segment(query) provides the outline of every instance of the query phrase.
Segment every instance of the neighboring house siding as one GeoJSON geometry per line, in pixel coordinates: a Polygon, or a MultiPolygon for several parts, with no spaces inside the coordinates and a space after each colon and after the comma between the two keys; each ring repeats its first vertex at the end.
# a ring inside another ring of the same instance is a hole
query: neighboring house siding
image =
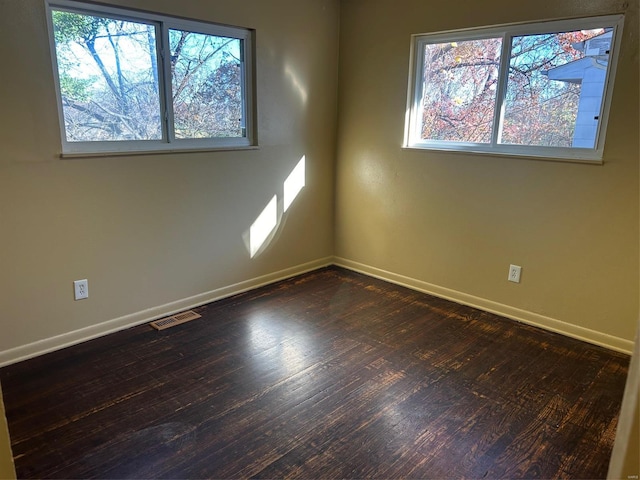
{"type": "Polygon", "coordinates": [[[551,80],[575,83],[581,84],[580,95],[575,129],[572,146],[582,148],[594,148],[595,144],[608,64],[609,52],[613,32],[610,31],[583,43],[582,50],[586,53],[585,57],[567,64],[542,72],[551,80]]]}
{"type": "Polygon", "coordinates": [[[588,58],[594,63],[585,69],[580,96],[573,142],[572,147],[594,148],[600,112],[606,76],[606,67],[596,63],[593,58],[588,58]]]}

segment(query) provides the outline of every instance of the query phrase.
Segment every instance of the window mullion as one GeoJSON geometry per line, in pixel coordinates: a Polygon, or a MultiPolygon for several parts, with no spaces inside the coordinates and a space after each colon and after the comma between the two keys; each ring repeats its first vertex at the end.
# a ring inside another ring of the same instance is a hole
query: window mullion
{"type": "Polygon", "coordinates": [[[415,47],[414,58],[412,59],[415,79],[412,86],[413,90],[410,100],[410,124],[411,128],[410,135],[410,141],[417,144],[421,139],[420,133],[421,127],[421,121],[420,117],[422,96],[424,80],[424,67],[425,44],[419,41],[417,49],[415,47]]]}
{"type": "Polygon", "coordinates": [[[255,65],[253,64],[254,52],[254,46],[249,36],[244,35],[241,45],[241,67],[242,71],[241,76],[241,88],[243,101],[242,105],[243,119],[242,119],[244,130],[243,136],[251,141],[256,141],[256,137],[255,124],[254,120],[256,113],[253,109],[255,104],[254,98],[255,92],[255,86],[253,82],[255,65]]]}
{"type": "Polygon", "coordinates": [[[175,142],[174,120],[172,87],[171,53],[169,39],[169,29],[163,21],[158,27],[160,32],[159,36],[160,40],[159,44],[160,56],[162,60],[159,75],[161,79],[162,91],[161,95],[162,99],[162,116],[164,137],[169,144],[175,142]]]}
{"type": "MultiPolygon", "coordinates": [[[[240,54],[241,84],[240,86],[242,94],[242,98],[246,98],[247,85],[246,84],[246,74],[245,53],[245,42],[244,40],[240,42],[240,54]]],[[[241,119],[239,119],[241,127],[242,135],[247,137],[247,129],[246,120],[247,116],[246,107],[246,102],[244,102],[241,112],[241,119]]]]}
{"type": "Polygon", "coordinates": [[[500,59],[498,88],[496,94],[496,100],[492,131],[491,145],[494,149],[501,141],[501,132],[504,113],[504,101],[505,99],[509,74],[509,68],[511,52],[512,35],[506,32],[503,34],[501,58],[500,59]]]}
{"type": "Polygon", "coordinates": [[[160,108],[160,120],[163,142],[167,143],[168,141],[167,114],[167,102],[165,82],[164,66],[165,62],[163,40],[162,41],[163,30],[161,21],[155,24],[156,48],[156,55],[157,59],[156,66],[156,74],[158,81],[158,93],[160,108]]]}

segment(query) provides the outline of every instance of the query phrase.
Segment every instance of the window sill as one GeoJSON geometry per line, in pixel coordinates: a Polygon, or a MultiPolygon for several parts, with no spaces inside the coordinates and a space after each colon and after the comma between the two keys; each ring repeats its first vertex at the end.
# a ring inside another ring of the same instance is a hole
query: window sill
{"type": "Polygon", "coordinates": [[[256,145],[250,146],[236,146],[214,147],[192,148],[156,149],[133,151],[116,151],[94,152],[77,152],[61,153],[59,158],[67,159],[84,158],[107,157],[135,156],[154,155],[192,153],[219,152],[246,151],[261,149],[256,145]]]}
{"type": "Polygon", "coordinates": [[[593,165],[603,165],[604,161],[600,158],[566,157],[541,154],[539,155],[527,153],[500,151],[490,151],[467,149],[452,149],[432,147],[408,146],[401,146],[402,150],[412,151],[429,152],[435,152],[449,154],[476,155],[480,156],[503,157],[507,157],[513,159],[534,160],[564,163],[575,163],[593,165]]]}

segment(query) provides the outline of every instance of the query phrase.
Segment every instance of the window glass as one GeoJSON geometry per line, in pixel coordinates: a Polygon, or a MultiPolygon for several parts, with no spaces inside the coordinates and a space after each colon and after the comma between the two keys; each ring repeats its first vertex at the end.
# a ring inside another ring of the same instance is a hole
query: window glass
{"type": "Polygon", "coordinates": [[[457,41],[425,45],[421,138],[425,140],[436,140],[487,143],[491,141],[492,124],[495,108],[495,102],[501,51],[502,38],[491,38],[466,41],[457,41]]]}
{"type": "Polygon", "coordinates": [[[159,91],[158,87],[155,27],[147,24],[63,11],[53,11],[53,21],[60,88],[67,141],[108,141],[161,139],[159,91]]]}
{"type": "Polygon", "coordinates": [[[587,31],[574,31],[550,34],[517,36],[513,37],[509,69],[508,84],[505,98],[501,142],[508,144],[595,148],[598,119],[602,105],[612,31],[601,28],[587,31]]]}
{"type": "Polygon", "coordinates": [[[243,137],[242,85],[241,74],[241,41],[237,39],[170,29],[169,36],[171,52],[172,91],[175,133],[177,138],[243,137]]]}

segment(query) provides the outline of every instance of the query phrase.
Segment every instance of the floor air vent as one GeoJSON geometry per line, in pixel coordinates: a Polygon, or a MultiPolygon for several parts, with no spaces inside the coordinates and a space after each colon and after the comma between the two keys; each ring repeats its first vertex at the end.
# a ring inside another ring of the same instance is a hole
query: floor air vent
{"type": "Polygon", "coordinates": [[[172,316],[157,320],[150,323],[152,327],[158,330],[163,330],[201,317],[202,316],[191,310],[190,310],[183,312],[179,313],[172,316]]]}

